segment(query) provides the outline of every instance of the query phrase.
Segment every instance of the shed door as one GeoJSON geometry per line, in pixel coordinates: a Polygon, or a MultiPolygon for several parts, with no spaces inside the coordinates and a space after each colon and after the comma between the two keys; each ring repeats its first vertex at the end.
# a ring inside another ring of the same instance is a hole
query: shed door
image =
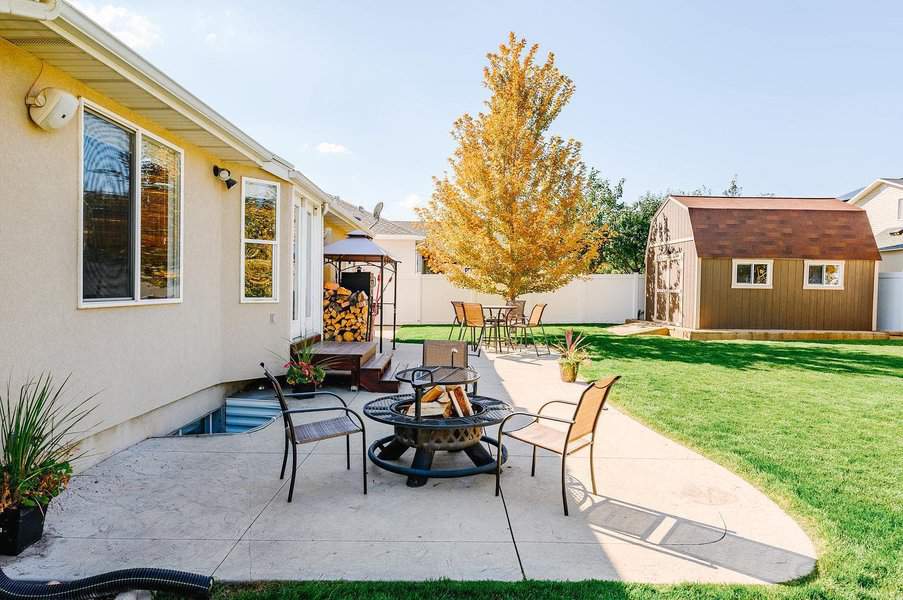
{"type": "Polygon", "coordinates": [[[682,325],[682,252],[662,253],[656,257],[655,266],[655,299],[653,320],[678,326],[682,325]]]}

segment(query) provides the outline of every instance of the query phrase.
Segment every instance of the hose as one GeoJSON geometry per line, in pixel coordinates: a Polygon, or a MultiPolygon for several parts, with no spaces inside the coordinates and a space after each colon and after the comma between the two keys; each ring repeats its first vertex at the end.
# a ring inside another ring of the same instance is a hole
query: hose
{"type": "Polygon", "coordinates": [[[40,599],[45,600],[79,600],[105,597],[133,590],[144,590],[173,593],[182,596],[198,598],[209,598],[213,581],[212,577],[180,571],[160,569],[139,568],[119,570],[72,581],[55,584],[38,583],[12,580],[0,569],[0,600],[40,599]]]}

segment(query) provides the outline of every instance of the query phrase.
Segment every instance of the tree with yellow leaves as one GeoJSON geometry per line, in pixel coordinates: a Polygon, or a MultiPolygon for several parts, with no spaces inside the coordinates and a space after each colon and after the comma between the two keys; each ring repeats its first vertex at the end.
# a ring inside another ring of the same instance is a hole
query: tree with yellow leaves
{"type": "Polygon", "coordinates": [[[579,141],[546,134],[549,127],[574,94],[575,84],[558,70],[551,52],[542,66],[536,62],[538,44],[527,48],[527,42],[511,33],[507,45],[502,43],[497,53],[489,53],[483,79],[491,94],[484,111],[474,117],[466,113],[454,122],[452,135],[459,145],[449,161],[452,174],[434,179],[435,191],[427,206],[418,210],[428,232],[421,248],[432,270],[445,273],[458,286],[501,295],[510,302],[525,293],[554,291],[580,275],[588,273],[598,251],[599,237],[594,225],[594,205],[584,197],[585,170],[579,141]]]}

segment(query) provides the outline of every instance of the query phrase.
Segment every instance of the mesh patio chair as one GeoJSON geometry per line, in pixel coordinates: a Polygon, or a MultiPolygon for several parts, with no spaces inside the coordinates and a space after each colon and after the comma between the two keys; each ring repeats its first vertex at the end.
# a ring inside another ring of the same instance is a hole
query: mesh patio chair
{"type": "MultiPolygon", "coordinates": [[[[423,343],[422,358],[421,365],[427,367],[443,366],[468,367],[468,355],[467,342],[461,341],[425,340],[423,343]]],[[[471,394],[477,395],[477,382],[473,382],[471,394]]]]}
{"type": "Polygon", "coordinates": [[[525,309],[526,305],[526,301],[522,300],[516,300],[511,303],[515,307],[507,313],[507,321],[508,325],[519,323],[525,323],[526,321],[525,309]]]}
{"type": "Polygon", "coordinates": [[[449,331],[448,339],[450,340],[456,326],[458,327],[458,339],[460,340],[463,336],[465,324],[465,315],[462,301],[451,301],[454,313],[454,319],[449,331]]]}
{"type": "Polygon", "coordinates": [[[292,501],[297,465],[297,446],[336,437],[346,437],[346,468],[350,470],[350,438],[352,434],[360,433],[362,437],[363,493],[367,495],[367,478],[366,435],[364,422],[359,414],[348,408],[344,400],[336,394],[329,392],[284,393],[277,379],[269,372],[263,363],[259,363],[273,388],[281,408],[285,431],[284,456],[280,475],[280,479],[284,478],[288,455],[289,445],[292,450],[292,470],[288,501],[292,501]],[[289,409],[286,398],[313,398],[317,396],[330,396],[335,398],[341,403],[341,407],[332,407],[289,409]],[[334,418],[295,425],[291,415],[324,412],[341,411],[344,415],[334,418]]]}
{"type": "Polygon", "coordinates": [[[507,326],[514,332],[513,338],[516,339],[519,335],[526,347],[528,337],[532,343],[537,356],[541,356],[536,340],[534,329],[539,328],[542,333],[544,342],[546,347],[546,351],[543,355],[551,354],[551,350],[548,343],[548,339],[542,322],[542,317],[547,304],[543,303],[537,303],[531,311],[529,319],[521,323],[511,323],[507,326]]]}
{"type": "MultiPolygon", "coordinates": [[[[535,476],[536,458],[536,448],[540,447],[561,455],[561,480],[564,514],[568,517],[568,509],[566,489],[566,460],[567,456],[587,446],[590,446],[590,470],[593,495],[597,494],[593,452],[596,439],[595,431],[599,418],[611,389],[621,376],[614,376],[592,382],[585,388],[578,403],[556,400],[547,402],[540,407],[537,413],[515,412],[504,419],[499,426],[498,442],[502,445],[502,436],[505,435],[531,445],[532,449],[531,477],[535,476]],[[568,419],[543,415],[543,410],[553,404],[567,404],[575,407],[573,417],[568,419]],[[533,421],[524,427],[510,432],[505,432],[504,428],[508,420],[517,415],[532,417],[533,421]],[[541,420],[552,421],[569,425],[566,431],[541,424],[541,420]]],[[[500,494],[501,461],[497,460],[495,496],[500,494]]]]}
{"type": "Polygon", "coordinates": [[[462,303],[465,318],[464,323],[470,332],[470,340],[471,348],[475,351],[475,355],[479,356],[481,352],[481,346],[487,327],[487,322],[484,316],[483,308],[480,303],[462,303]]]}

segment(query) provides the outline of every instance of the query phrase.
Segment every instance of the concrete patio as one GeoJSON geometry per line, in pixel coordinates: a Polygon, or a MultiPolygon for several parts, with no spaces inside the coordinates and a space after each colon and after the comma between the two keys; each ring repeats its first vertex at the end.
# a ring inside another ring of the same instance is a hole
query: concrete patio
{"type": "MultiPolygon", "coordinates": [[[[588,448],[568,458],[569,518],[561,513],[558,456],[540,450],[536,478],[530,478],[530,447],[508,439],[510,457],[502,476],[503,497],[494,497],[492,476],[432,481],[420,489],[407,488],[404,477],[369,466],[369,495],[361,494],[359,439],[353,439],[352,469],[345,470],[344,443],[340,438],[300,447],[298,478],[293,504],[286,503],[288,477],[278,480],[282,454],[282,423],[275,423],[255,433],[187,438],[153,438],[119,453],[75,477],[69,490],[54,502],[48,514],[45,539],[16,558],[3,558],[2,567],[11,576],[35,579],[67,579],[118,568],[153,566],[212,574],[220,581],[291,579],[414,580],[447,577],[453,579],[611,579],[657,583],[696,582],[769,583],[800,578],[814,569],[816,553],[806,534],[774,502],[730,472],[609,407],[601,416],[595,457],[600,496],[590,495],[588,448]]],[[[582,385],[560,383],[554,358],[538,358],[531,352],[483,356],[473,362],[481,374],[480,394],[509,400],[516,406],[531,411],[552,398],[577,401],[582,385]]],[[[420,346],[399,345],[398,362],[417,363],[420,346]]],[[[377,394],[342,392],[357,411],[377,394]]],[[[390,432],[389,427],[368,420],[368,442],[390,432]]],[[[466,456],[437,454],[437,461],[467,461],[466,456]]]]}

